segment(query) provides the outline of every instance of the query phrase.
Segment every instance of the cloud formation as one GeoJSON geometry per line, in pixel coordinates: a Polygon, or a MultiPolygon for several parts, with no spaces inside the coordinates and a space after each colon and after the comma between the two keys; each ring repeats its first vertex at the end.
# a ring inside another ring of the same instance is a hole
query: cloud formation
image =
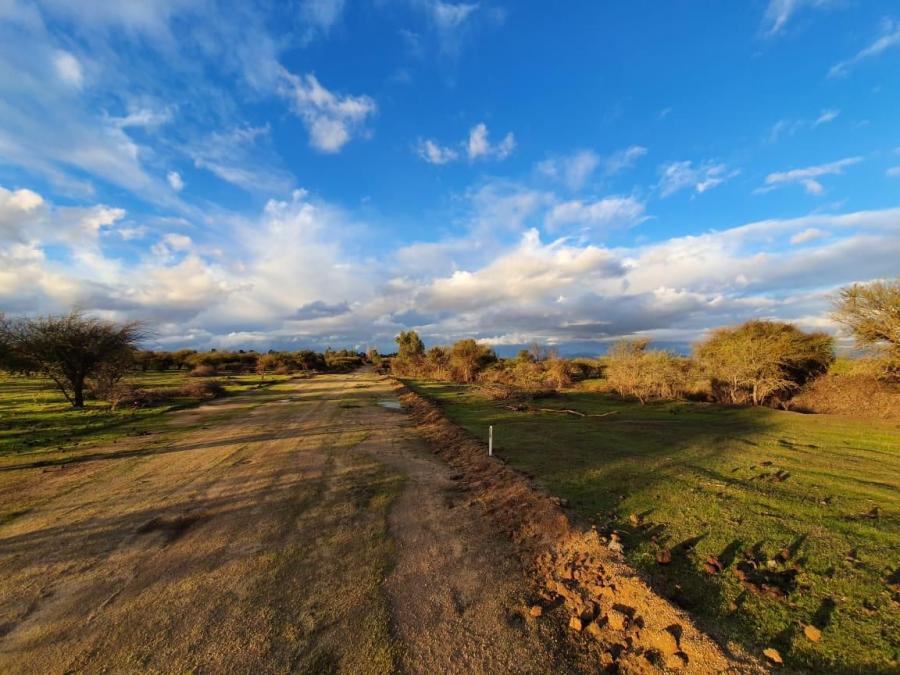
{"type": "Polygon", "coordinates": [[[842,174],[845,168],[856,164],[862,161],[862,157],[849,157],[837,161],[809,167],[779,172],[770,173],[765,180],[765,186],[756,191],[761,192],[766,192],[781,186],[796,183],[801,184],[808,194],[818,196],[824,193],[824,187],[818,179],[824,176],[842,174]]]}

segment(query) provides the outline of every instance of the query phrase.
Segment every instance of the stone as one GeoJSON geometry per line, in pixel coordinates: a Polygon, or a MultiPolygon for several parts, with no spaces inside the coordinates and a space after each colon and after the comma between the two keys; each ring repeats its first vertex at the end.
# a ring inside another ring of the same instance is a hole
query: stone
{"type": "Polygon", "coordinates": [[[666,657],[665,664],[666,668],[673,670],[680,670],[686,668],[688,664],[688,658],[683,652],[677,652],[666,657]]]}
{"type": "Polygon", "coordinates": [[[620,541],[615,540],[611,540],[607,546],[609,550],[619,553],[624,553],[624,547],[620,541]]]}
{"type": "Polygon", "coordinates": [[[806,625],[804,628],[804,634],[810,641],[814,642],[818,642],[821,640],[822,634],[820,630],[814,626],[810,625],[806,625]]]}
{"type": "Polygon", "coordinates": [[[775,649],[770,647],[763,650],[763,655],[768,659],[774,663],[781,664],[784,662],[779,652],[775,649]]]}
{"type": "Polygon", "coordinates": [[[610,609],[607,613],[606,617],[608,623],[612,629],[620,631],[624,630],[627,626],[629,622],[628,616],[622,612],[616,609],[610,609]]]}
{"type": "Polygon", "coordinates": [[[537,618],[542,616],[543,610],[542,606],[536,604],[531,607],[529,611],[530,616],[537,618]]]}
{"type": "Polygon", "coordinates": [[[656,557],[656,562],[661,565],[669,565],[672,561],[672,552],[668,549],[662,549],[657,552],[656,557]]]}
{"type": "Polygon", "coordinates": [[[583,626],[582,620],[578,617],[571,617],[569,624],[569,628],[579,633],[582,630],[583,626]]]}
{"type": "Polygon", "coordinates": [[[651,646],[660,652],[665,656],[669,656],[674,654],[679,651],[679,647],[678,642],[674,634],[668,630],[659,630],[651,633],[647,633],[647,640],[651,646]]]}
{"type": "Polygon", "coordinates": [[[586,628],[586,632],[593,637],[599,640],[602,638],[602,630],[597,622],[590,622],[586,628]]]}

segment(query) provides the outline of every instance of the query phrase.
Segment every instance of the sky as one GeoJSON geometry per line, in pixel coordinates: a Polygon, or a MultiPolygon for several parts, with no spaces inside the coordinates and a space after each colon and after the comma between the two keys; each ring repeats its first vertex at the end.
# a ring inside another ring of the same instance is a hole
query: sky
{"type": "Polygon", "coordinates": [[[817,0],[570,2],[562,10],[543,2],[410,0],[132,0],[0,0],[0,310],[8,315],[60,313],[75,307],[110,320],[145,320],[156,348],[278,349],[368,347],[389,351],[399,330],[416,329],[429,346],[472,336],[507,353],[532,342],[557,346],[562,353],[602,353],[618,337],[639,336],[683,350],[711,328],[755,318],[788,319],[804,329],[834,331],[829,302],[841,285],[900,275],[900,5],[888,0],[817,0]]]}

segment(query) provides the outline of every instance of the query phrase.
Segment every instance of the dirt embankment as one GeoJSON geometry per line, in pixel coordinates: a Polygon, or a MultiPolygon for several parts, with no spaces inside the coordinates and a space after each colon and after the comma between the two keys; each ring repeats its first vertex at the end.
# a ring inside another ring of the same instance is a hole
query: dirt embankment
{"type": "Polygon", "coordinates": [[[568,614],[574,642],[595,652],[600,669],[633,673],[656,673],[676,671],[695,673],[748,673],[765,671],[757,662],[728,653],[697,628],[686,614],[658,595],[625,562],[608,540],[595,530],[584,531],[574,526],[561,508],[561,501],[534,488],[527,478],[497,460],[488,457],[484,445],[448,420],[436,405],[398,383],[398,393],[415,420],[420,431],[444,460],[462,473],[469,489],[502,531],[515,542],[526,569],[532,571],[537,599],[530,612],[535,618],[547,612],[563,611],[568,614]]]}

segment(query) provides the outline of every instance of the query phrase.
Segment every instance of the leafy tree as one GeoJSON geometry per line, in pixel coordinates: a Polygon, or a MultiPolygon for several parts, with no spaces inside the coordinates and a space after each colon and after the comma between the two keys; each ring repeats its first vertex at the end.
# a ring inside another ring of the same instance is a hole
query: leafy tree
{"type": "Polygon", "coordinates": [[[736,327],[719,328],[705,341],[695,347],[695,357],[712,380],[714,394],[733,403],[751,402],[755,405],[761,405],[774,398],[786,398],[811,378],[826,371],[833,359],[833,339],[825,333],[804,333],[789,323],[759,320],[753,320],[736,327]]]}
{"type": "Polygon", "coordinates": [[[606,380],[622,397],[633,396],[642,404],[652,399],[676,399],[683,395],[686,388],[690,363],[684,358],[670,352],[659,350],[649,350],[650,339],[624,339],[612,344],[607,357],[606,380]]]}
{"type": "Polygon", "coordinates": [[[128,363],[143,335],[141,324],[134,322],[119,325],[99,319],[87,317],[77,310],[67,315],[20,319],[3,323],[0,327],[2,338],[18,356],[34,363],[35,369],[52,379],[68,401],[76,408],[83,408],[85,385],[88,378],[110,378],[121,377],[123,364],[128,363]]]}
{"type": "Polygon", "coordinates": [[[423,356],[425,352],[424,345],[416,331],[411,330],[409,331],[403,331],[397,336],[395,340],[398,345],[398,358],[405,360],[411,360],[419,358],[423,356]]]}
{"type": "Polygon", "coordinates": [[[889,371],[900,374],[900,276],[892,281],[877,281],[866,284],[857,284],[841,289],[834,303],[833,318],[847,328],[861,348],[875,349],[885,354],[889,371]]]}
{"type": "Polygon", "coordinates": [[[449,355],[450,365],[456,380],[466,383],[472,382],[479,371],[497,360],[496,354],[489,347],[480,345],[473,339],[464,339],[457,342],[451,347],[449,355]]]}

